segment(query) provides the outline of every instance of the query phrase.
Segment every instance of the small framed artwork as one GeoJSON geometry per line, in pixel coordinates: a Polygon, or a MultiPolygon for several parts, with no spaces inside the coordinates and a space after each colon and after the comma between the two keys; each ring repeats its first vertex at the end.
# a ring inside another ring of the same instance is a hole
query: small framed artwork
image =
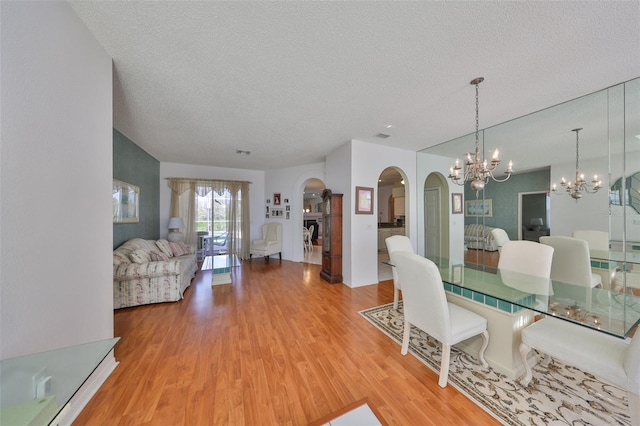
{"type": "Polygon", "coordinates": [[[271,203],[271,199],[266,199],[266,204],[270,204],[271,203]]]}
{"type": "Polygon", "coordinates": [[[274,205],[280,205],[281,203],[281,194],[279,193],[274,193],[273,198],[274,201],[273,202],[274,205]]]}
{"type": "Polygon", "coordinates": [[[287,204],[289,204],[289,199],[287,198],[288,199],[284,199],[284,203],[287,204]]]}
{"type": "Polygon", "coordinates": [[[484,200],[469,200],[465,202],[465,216],[470,217],[492,217],[492,199],[486,199],[484,200]]]}
{"type": "Polygon", "coordinates": [[[271,217],[280,218],[284,217],[283,213],[283,209],[277,208],[279,209],[273,208],[271,210],[271,217]]]}
{"type": "Polygon", "coordinates": [[[286,205],[285,208],[285,209],[288,213],[290,210],[290,205],[286,205]]]}
{"type": "Polygon", "coordinates": [[[356,214],[373,214],[373,203],[374,201],[373,188],[363,187],[356,187],[356,214]]]}
{"type": "Polygon", "coordinates": [[[139,197],[140,191],[139,187],[119,180],[113,179],[113,186],[112,190],[113,200],[113,223],[139,223],[139,197]]]}
{"type": "Polygon", "coordinates": [[[286,211],[286,219],[290,219],[290,211],[286,211]]]}
{"type": "Polygon", "coordinates": [[[463,194],[461,193],[453,193],[452,196],[452,214],[462,214],[463,212],[463,204],[462,202],[463,198],[463,194]]]}

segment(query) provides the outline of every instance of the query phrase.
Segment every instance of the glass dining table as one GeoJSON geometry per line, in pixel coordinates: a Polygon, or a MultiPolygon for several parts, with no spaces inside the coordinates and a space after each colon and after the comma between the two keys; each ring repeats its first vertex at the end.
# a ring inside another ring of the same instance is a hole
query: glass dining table
{"type": "MultiPolygon", "coordinates": [[[[504,311],[513,313],[525,309],[575,323],[602,332],[621,338],[628,337],[640,322],[640,298],[629,292],[603,288],[589,288],[510,271],[499,270],[495,268],[467,263],[451,262],[447,258],[429,258],[438,266],[446,292],[450,292],[504,311]]],[[[598,253],[601,260],[616,258],[616,254],[598,253]]]]}
{"type": "MultiPolygon", "coordinates": [[[[640,298],[629,292],[603,288],[589,288],[486,266],[439,257],[429,257],[439,269],[448,301],[472,311],[486,318],[490,339],[485,358],[491,367],[511,379],[515,379],[525,373],[519,351],[522,330],[535,321],[537,315],[544,315],[566,321],[623,339],[630,337],[640,321],[640,298]]],[[[476,356],[481,344],[481,339],[469,339],[456,346],[472,356],[476,356]]],[[[611,259],[613,254],[601,254],[602,260],[611,259]]],[[[527,361],[532,365],[536,360],[531,356],[527,361]]],[[[392,261],[386,263],[393,267],[392,261]]]]}

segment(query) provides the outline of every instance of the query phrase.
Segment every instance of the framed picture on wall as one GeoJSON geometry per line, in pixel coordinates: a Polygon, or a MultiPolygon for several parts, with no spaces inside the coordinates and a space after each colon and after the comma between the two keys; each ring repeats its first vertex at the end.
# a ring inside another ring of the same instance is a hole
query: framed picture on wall
{"type": "Polygon", "coordinates": [[[279,193],[274,193],[273,198],[273,204],[276,205],[280,205],[281,203],[281,194],[279,193]]]}
{"type": "Polygon", "coordinates": [[[139,223],[139,201],[140,191],[139,187],[119,180],[113,179],[113,188],[112,192],[113,198],[113,223],[139,223]]]}
{"type": "Polygon", "coordinates": [[[364,187],[360,187],[356,186],[356,214],[373,214],[373,188],[364,187]]]}
{"type": "Polygon", "coordinates": [[[486,199],[484,200],[469,200],[465,202],[465,216],[470,217],[492,217],[492,199],[486,199]]]}
{"type": "Polygon", "coordinates": [[[463,212],[463,206],[462,202],[463,198],[463,194],[461,193],[453,193],[452,196],[452,214],[462,214],[463,212]]]}

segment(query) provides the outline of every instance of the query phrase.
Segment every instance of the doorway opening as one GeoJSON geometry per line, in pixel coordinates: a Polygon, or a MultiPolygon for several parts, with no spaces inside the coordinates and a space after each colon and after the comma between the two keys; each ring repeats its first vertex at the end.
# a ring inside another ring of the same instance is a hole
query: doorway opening
{"type": "Polygon", "coordinates": [[[382,262],[389,260],[385,239],[393,235],[407,235],[406,228],[406,207],[409,195],[406,190],[405,179],[400,169],[393,167],[388,167],[381,172],[378,181],[378,199],[377,208],[378,236],[377,250],[378,254],[378,282],[393,279],[391,267],[382,262]]]}
{"type": "Polygon", "coordinates": [[[301,243],[303,248],[303,263],[322,264],[322,260],[321,253],[323,224],[322,223],[322,193],[326,186],[322,180],[315,178],[311,178],[306,181],[304,186],[302,211],[303,217],[303,223],[301,243]]]}

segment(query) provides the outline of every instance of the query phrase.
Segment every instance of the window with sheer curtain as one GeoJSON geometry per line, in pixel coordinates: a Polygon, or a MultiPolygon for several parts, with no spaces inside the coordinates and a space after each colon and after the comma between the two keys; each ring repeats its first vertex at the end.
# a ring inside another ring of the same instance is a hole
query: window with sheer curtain
{"type": "MultiPolygon", "coordinates": [[[[204,197],[224,206],[215,211],[225,216],[214,218],[224,225],[226,236],[226,247],[229,253],[235,254],[240,259],[249,258],[250,234],[249,182],[243,181],[209,180],[182,178],[169,178],[168,183],[171,190],[171,217],[181,217],[185,224],[184,234],[186,243],[197,244],[198,232],[198,208],[197,201],[204,197]]],[[[213,204],[210,208],[210,220],[213,220],[213,204]]],[[[206,230],[213,233],[214,228],[206,230]]]]}

